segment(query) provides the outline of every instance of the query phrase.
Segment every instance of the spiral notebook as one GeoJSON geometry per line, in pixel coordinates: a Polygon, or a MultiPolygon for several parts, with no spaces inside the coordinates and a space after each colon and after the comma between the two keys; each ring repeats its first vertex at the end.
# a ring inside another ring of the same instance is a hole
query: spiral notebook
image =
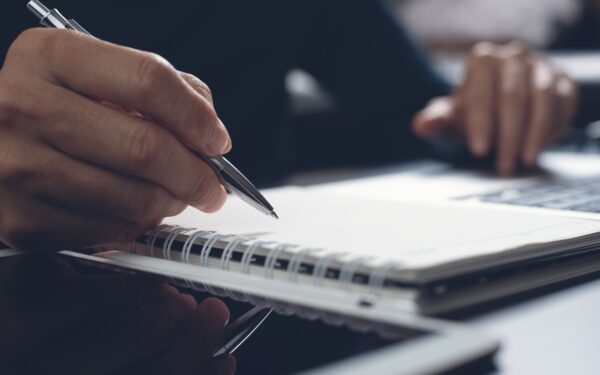
{"type": "Polygon", "coordinates": [[[208,215],[191,208],[172,218],[155,230],[147,233],[127,250],[140,256],[167,259],[174,265],[181,263],[196,266],[200,273],[204,267],[267,279],[384,296],[413,302],[415,312],[438,313],[468,305],[530,287],[542,285],[563,276],[600,271],[597,249],[600,242],[600,222],[533,213],[515,212],[510,210],[472,207],[449,203],[404,203],[373,199],[358,199],[311,191],[303,188],[284,188],[266,192],[282,219],[276,220],[262,215],[233,197],[219,213],[208,215]]]}

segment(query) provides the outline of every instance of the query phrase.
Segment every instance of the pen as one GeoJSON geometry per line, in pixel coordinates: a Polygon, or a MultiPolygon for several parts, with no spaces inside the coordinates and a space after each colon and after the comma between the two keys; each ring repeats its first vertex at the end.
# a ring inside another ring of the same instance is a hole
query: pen
{"type": "Polygon", "coordinates": [[[226,354],[233,354],[256,330],[267,318],[271,313],[273,309],[257,306],[256,306],[225,327],[221,345],[213,354],[213,358],[226,354]]]}
{"type": "MultiPolygon", "coordinates": [[[[253,207],[263,213],[277,219],[279,219],[272,206],[254,185],[232,164],[227,159],[222,156],[212,157],[207,157],[200,155],[200,157],[210,165],[220,178],[221,182],[228,191],[234,194],[253,207]]],[[[27,4],[27,8],[35,14],[40,20],[41,25],[54,28],[75,30],[87,34],[92,35],[73,19],[67,19],[56,9],[50,10],[38,0],[32,0],[27,4]]]]}

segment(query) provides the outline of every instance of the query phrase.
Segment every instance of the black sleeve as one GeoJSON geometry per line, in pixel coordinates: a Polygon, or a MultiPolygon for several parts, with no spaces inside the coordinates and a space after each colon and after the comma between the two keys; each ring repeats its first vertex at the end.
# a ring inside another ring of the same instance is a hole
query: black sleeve
{"type": "Polygon", "coordinates": [[[377,162],[397,160],[423,150],[425,146],[413,137],[410,127],[412,117],[433,97],[449,94],[450,87],[434,73],[427,58],[389,12],[382,2],[377,0],[330,0],[315,2],[314,10],[315,14],[310,37],[299,59],[299,66],[313,75],[336,97],[336,114],[327,114],[325,120],[312,125],[308,122],[297,127],[297,160],[300,167],[312,167],[319,162],[313,155],[321,152],[320,161],[325,153],[334,164],[348,164],[345,162],[377,162]],[[303,152],[303,144],[311,144],[311,151],[303,152]],[[361,153],[353,161],[349,154],[361,153]],[[323,139],[320,145],[314,145],[319,142],[316,138],[323,139]]]}
{"type": "Polygon", "coordinates": [[[3,19],[0,23],[0,63],[2,63],[11,44],[21,32],[28,28],[35,27],[39,25],[35,18],[25,6],[26,2],[14,1],[5,1],[0,7],[0,15],[3,19]]]}

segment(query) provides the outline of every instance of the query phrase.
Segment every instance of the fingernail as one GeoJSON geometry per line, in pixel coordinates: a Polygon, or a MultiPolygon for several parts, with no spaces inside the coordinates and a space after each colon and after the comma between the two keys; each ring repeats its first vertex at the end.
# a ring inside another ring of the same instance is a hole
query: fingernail
{"type": "Polygon", "coordinates": [[[230,142],[230,137],[228,132],[223,123],[219,119],[211,139],[209,146],[209,151],[214,155],[221,155],[226,152],[230,142]]]}
{"type": "Polygon", "coordinates": [[[229,310],[225,304],[225,303],[218,299],[210,297],[205,300],[198,306],[204,310],[207,313],[212,316],[215,321],[223,327],[227,324],[230,314],[229,310]]]}
{"type": "Polygon", "coordinates": [[[192,295],[188,294],[180,293],[180,297],[186,304],[192,308],[194,308],[197,304],[196,300],[195,299],[192,295]]]}
{"type": "Polygon", "coordinates": [[[178,289],[168,284],[164,284],[163,288],[168,296],[172,297],[180,301],[184,304],[191,309],[195,308],[197,304],[195,298],[192,296],[188,294],[181,293],[178,289]]]}
{"type": "Polygon", "coordinates": [[[225,148],[225,151],[224,149],[223,154],[226,154],[230,152],[232,148],[232,142],[230,137],[229,137],[227,145],[225,148]]]}
{"type": "Polygon", "coordinates": [[[166,294],[171,296],[175,296],[179,294],[178,290],[173,286],[165,283],[166,284],[162,284],[162,287],[166,294]]]}

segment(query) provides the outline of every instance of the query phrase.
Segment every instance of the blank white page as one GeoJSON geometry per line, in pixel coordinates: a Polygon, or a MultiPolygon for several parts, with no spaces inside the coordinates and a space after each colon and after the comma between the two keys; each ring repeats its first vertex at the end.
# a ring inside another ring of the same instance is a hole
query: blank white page
{"type": "Polygon", "coordinates": [[[379,261],[392,261],[408,269],[425,268],[475,258],[499,254],[517,249],[548,251],[550,243],[555,246],[564,240],[583,239],[597,241],[595,234],[600,231],[600,221],[567,218],[535,213],[514,212],[504,209],[473,207],[450,203],[437,203],[433,204],[393,202],[355,198],[311,191],[301,188],[284,188],[264,192],[281,219],[276,220],[260,213],[235,197],[230,197],[225,207],[217,214],[205,214],[191,207],[178,216],[166,219],[165,223],[235,235],[247,235],[263,240],[294,244],[359,256],[373,256],[379,261]]]}

